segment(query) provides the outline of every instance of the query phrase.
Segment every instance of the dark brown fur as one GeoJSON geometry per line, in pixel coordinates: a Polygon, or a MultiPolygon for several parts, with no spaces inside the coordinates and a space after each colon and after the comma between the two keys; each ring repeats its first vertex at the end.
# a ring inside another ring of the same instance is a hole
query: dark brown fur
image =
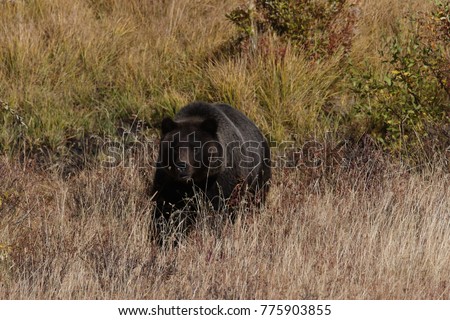
{"type": "Polygon", "coordinates": [[[191,211],[188,201],[197,194],[202,194],[215,210],[219,210],[225,207],[238,188],[254,199],[264,199],[268,190],[268,183],[271,176],[270,159],[270,150],[266,140],[255,124],[239,111],[226,104],[212,104],[197,102],[188,105],[180,110],[173,119],[165,118],[162,123],[160,151],[153,186],[152,193],[156,202],[155,219],[159,221],[163,217],[167,221],[175,210],[191,211]]]}

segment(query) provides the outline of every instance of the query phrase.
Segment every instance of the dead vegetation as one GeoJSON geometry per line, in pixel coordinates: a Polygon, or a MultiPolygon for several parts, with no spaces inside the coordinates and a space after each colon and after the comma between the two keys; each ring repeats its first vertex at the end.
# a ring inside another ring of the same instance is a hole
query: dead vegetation
{"type": "Polygon", "coordinates": [[[337,168],[333,175],[305,175],[308,169],[276,169],[269,198],[265,207],[241,207],[237,222],[205,223],[206,216],[200,219],[198,226],[178,247],[161,250],[149,237],[150,215],[153,205],[146,195],[143,177],[136,168],[89,168],[73,179],[65,180],[56,175],[43,175],[3,158],[0,167],[3,178],[0,183],[1,196],[0,248],[1,254],[0,267],[1,273],[0,298],[8,299],[290,299],[450,299],[449,273],[450,209],[449,174],[439,169],[413,173],[399,166],[370,172],[370,168],[361,169],[337,168]]]}

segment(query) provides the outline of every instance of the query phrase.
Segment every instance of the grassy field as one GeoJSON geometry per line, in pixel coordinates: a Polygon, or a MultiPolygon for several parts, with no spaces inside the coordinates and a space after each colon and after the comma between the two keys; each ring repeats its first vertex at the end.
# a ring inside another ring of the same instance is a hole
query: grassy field
{"type": "Polygon", "coordinates": [[[132,168],[86,170],[73,180],[65,181],[56,176],[38,174],[30,170],[21,168],[3,159],[0,168],[3,178],[1,188],[10,192],[8,199],[2,203],[1,238],[2,247],[0,265],[1,274],[0,297],[6,299],[306,299],[449,299],[450,249],[450,175],[441,171],[413,174],[401,168],[379,172],[369,167],[336,173],[331,179],[312,177],[307,185],[300,169],[276,170],[268,202],[264,208],[241,209],[240,217],[234,225],[220,217],[212,218],[208,212],[202,212],[198,227],[176,248],[163,250],[149,241],[150,213],[153,205],[145,195],[145,185],[138,171],[132,168]]]}
{"type": "Polygon", "coordinates": [[[0,299],[450,299],[450,71],[444,67],[450,60],[450,23],[445,23],[446,5],[437,8],[433,1],[348,0],[324,30],[314,31],[327,43],[312,48],[270,33],[257,33],[232,48],[240,29],[224,15],[249,1],[187,0],[16,0],[0,2],[0,199],[0,299]],[[149,236],[153,204],[146,191],[151,187],[152,169],[141,166],[149,160],[136,157],[133,163],[112,168],[103,167],[102,141],[119,141],[126,150],[136,141],[156,141],[159,121],[193,100],[220,101],[231,104],[249,116],[273,143],[291,140],[299,152],[293,153],[295,168],[274,167],[272,186],[265,207],[240,206],[236,223],[202,208],[197,227],[176,248],[160,249],[149,236]],[[320,164],[313,168],[299,164],[300,147],[309,140],[320,144],[320,164]],[[255,39],[256,49],[248,48],[255,39]]]}

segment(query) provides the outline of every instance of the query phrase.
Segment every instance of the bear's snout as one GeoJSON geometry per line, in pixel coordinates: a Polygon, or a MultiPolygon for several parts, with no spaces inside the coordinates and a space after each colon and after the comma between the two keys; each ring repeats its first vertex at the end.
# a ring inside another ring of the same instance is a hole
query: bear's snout
{"type": "Polygon", "coordinates": [[[176,173],[179,180],[185,181],[189,181],[191,178],[191,170],[189,170],[189,166],[188,163],[181,161],[179,161],[175,163],[176,173]]]}

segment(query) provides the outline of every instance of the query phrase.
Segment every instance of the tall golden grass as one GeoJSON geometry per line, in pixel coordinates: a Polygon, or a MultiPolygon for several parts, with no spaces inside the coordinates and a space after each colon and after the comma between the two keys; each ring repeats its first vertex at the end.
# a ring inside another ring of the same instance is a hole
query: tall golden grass
{"type": "MultiPolygon", "coordinates": [[[[176,105],[198,98],[206,98],[202,92],[208,81],[195,85],[203,76],[199,70],[206,55],[229,37],[232,31],[223,14],[235,6],[235,1],[222,2],[218,1],[141,1],[37,0],[23,1],[0,2],[0,43],[0,98],[21,112],[28,124],[27,137],[29,145],[45,145],[55,148],[64,144],[65,140],[82,132],[95,133],[112,133],[121,120],[137,114],[151,123],[154,111],[169,109],[176,105]]],[[[2,142],[8,147],[14,144],[13,123],[1,129],[2,142]]]]}
{"type": "MultiPolygon", "coordinates": [[[[342,52],[338,50],[331,58],[320,63],[313,63],[298,51],[294,53],[288,49],[286,55],[281,61],[270,48],[250,59],[246,56],[225,59],[211,60],[217,50],[237,33],[224,14],[246,1],[231,0],[225,1],[210,0],[206,1],[172,0],[157,1],[87,0],[16,0],[0,2],[0,98],[14,108],[24,119],[28,127],[24,139],[26,146],[32,148],[47,147],[53,150],[64,147],[67,140],[87,133],[102,134],[114,134],[117,126],[136,116],[152,124],[164,114],[170,114],[184,104],[193,100],[218,100],[232,104],[254,119],[266,134],[280,140],[294,133],[301,137],[336,130],[336,125],[320,118],[320,109],[329,100],[343,99],[340,112],[344,112],[352,105],[346,100],[347,94],[341,83],[348,71],[341,65],[342,52]]],[[[429,10],[433,1],[409,0],[400,4],[389,0],[373,1],[348,1],[355,6],[357,22],[351,32],[355,34],[349,56],[354,66],[371,60],[371,67],[382,71],[380,51],[387,39],[409,22],[402,18],[416,12],[429,10]]],[[[6,152],[16,146],[17,127],[13,118],[2,110],[3,116],[0,140],[6,152]]]]}
{"type": "Polygon", "coordinates": [[[0,229],[0,299],[281,299],[450,299],[449,275],[450,271],[450,194],[449,175],[439,170],[413,174],[401,167],[375,172],[368,170],[339,170],[332,180],[312,179],[307,185],[304,174],[298,169],[276,170],[268,202],[264,208],[242,206],[235,224],[201,215],[197,228],[174,248],[162,249],[150,240],[149,233],[152,205],[145,193],[146,184],[136,168],[93,168],[85,171],[77,177],[66,181],[57,176],[41,175],[3,159],[0,164],[2,199],[0,229]]]}

